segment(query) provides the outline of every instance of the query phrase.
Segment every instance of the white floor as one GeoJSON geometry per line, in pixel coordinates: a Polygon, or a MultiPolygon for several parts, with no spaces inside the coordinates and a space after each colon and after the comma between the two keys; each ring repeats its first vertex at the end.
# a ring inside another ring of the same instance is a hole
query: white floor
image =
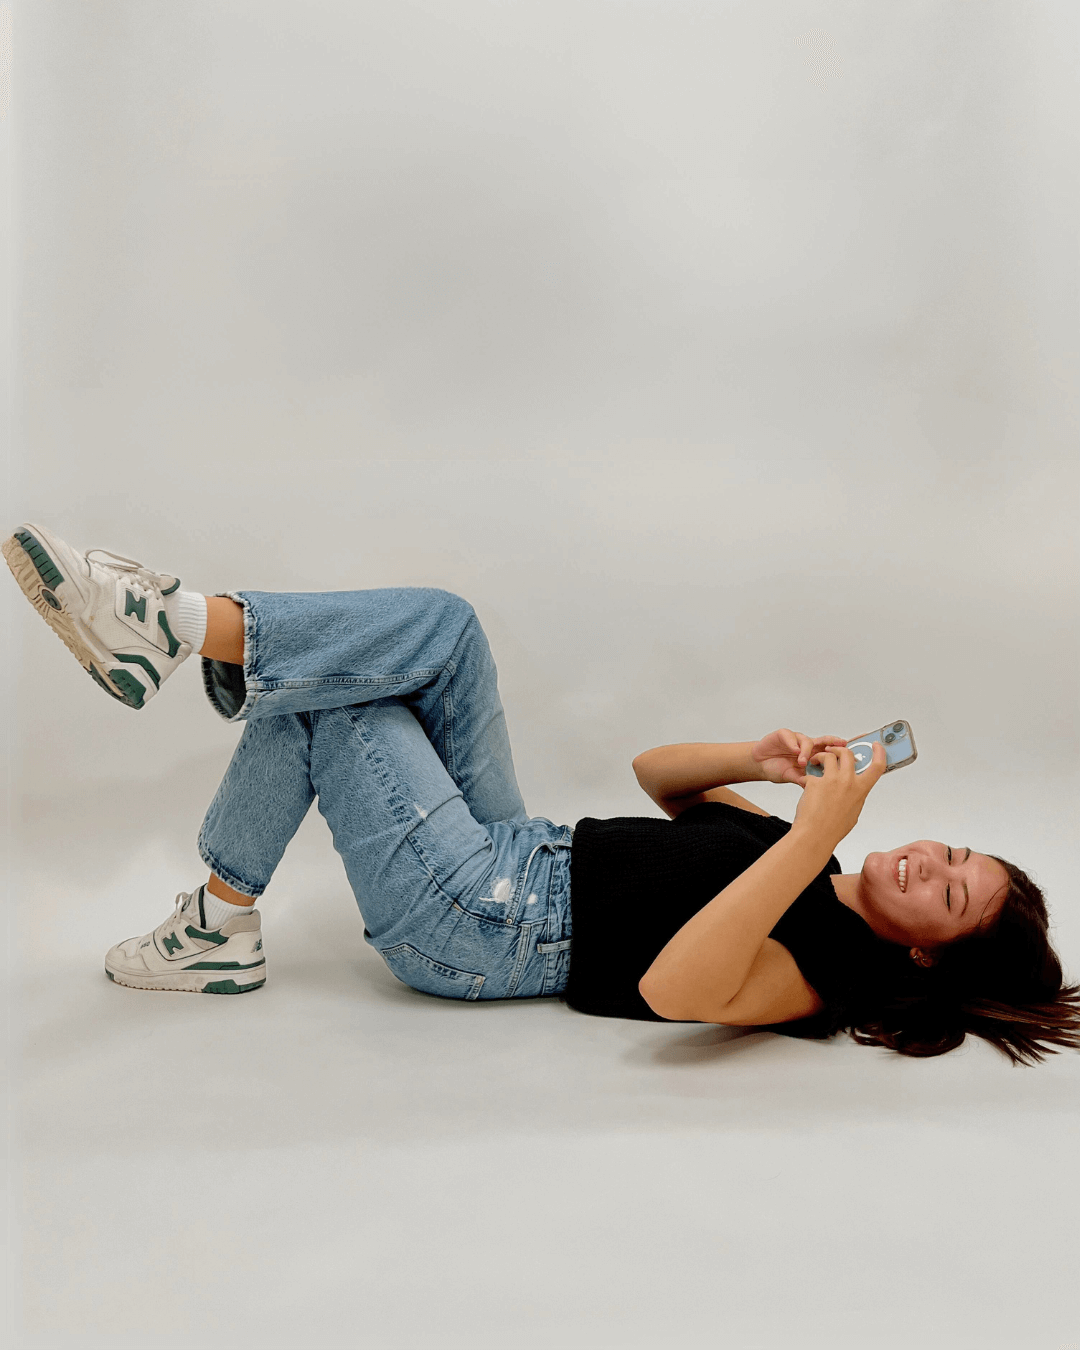
{"type": "Polygon", "coordinates": [[[270,979],[261,991],[237,999],[137,993],[110,986],[100,966],[107,945],[164,917],[176,888],[195,884],[182,828],[146,832],[146,805],[131,801],[127,870],[112,874],[125,814],[97,855],[79,824],[42,854],[21,914],[26,973],[19,1219],[19,1347],[192,1346],[230,1340],[270,1347],[469,1347],[785,1347],[1055,1350],[1080,1343],[1078,1265],[1080,1056],[1018,1070],[979,1044],[936,1061],[907,1061],[838,1039],[818,1044],[762,1034],[582,1018],[557,1001],[462,1005],[431,999],[400,986],[362,941],[361,924],[320,818],[307,821],[263,903],[270,979]]]}
{"type": "MultiPolygon", "coordinates": [[[[925,837],[999,853],[1039,872],[1075,979],[1080,977],[1077,785],[1076,1],[525,0],[0,2],[0,67],[15,52],[11,112],[0,124],[0,283],[17,301],[0,328],[0,469],[10,516],[172,571],[197,590],[442,586],[474,602],[493,644],[525,802],[560,822],[646,809],[629,764],[646,746],[758,736],[778,726],[855,736],[898,715],[916,728],[920,764],[881,785],[840,862],[925,837]]],[[[200,878],[192,839],[239,731],[209,714],[191,667],[138,717],[103,697],[0,571],[0,759],[26,808],[7,921],[18,1097],[7,1230],[16,1240],[12,1350],[856,1350],[1080,1350],[1080,1054],[1017,1070],[982,1044],[927,1063],[834,1042],[583,1018],[556,1001],[465,1006],[422,997],[397,984],[372,952],[320,818],[306,823],[263,904],[270,983],[239,999],[134,993],[107,982],[101,956],[116,939],[152,928],[200,878]]],[[[753,783],[745,792],[791,818],[798,790],[753,783]]]]}

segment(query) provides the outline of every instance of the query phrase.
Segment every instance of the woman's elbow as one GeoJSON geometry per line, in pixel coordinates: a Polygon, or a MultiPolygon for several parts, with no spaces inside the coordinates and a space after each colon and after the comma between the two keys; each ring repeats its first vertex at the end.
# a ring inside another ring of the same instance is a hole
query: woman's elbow
{"type": "Polygon", "coordinates": [[[651,752],[647,751],[636,756],[632,762],[632,768],[639,787],[653,800],[659,803],[661,795],[662,783],[655,770],[655,766],[650,759],[651,752]]]}
{"type": "Polygon", "coordinates": [[[672,990],[663,988],[648,970],[638,983],[638,991],[650,1009],[660,1017],[669,1020],[696,1020],[672,996],[672,990]]]}

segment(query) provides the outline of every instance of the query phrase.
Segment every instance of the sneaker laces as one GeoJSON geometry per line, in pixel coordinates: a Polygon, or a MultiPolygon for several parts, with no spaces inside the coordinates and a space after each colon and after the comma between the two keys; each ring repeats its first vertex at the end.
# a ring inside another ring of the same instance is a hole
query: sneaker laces
{"type": "Polygon", "coordinates": [[[184,906],[194,893],[189,893],[179,892],[175,898],[174,903],[174,910],[158,927],[155,931],[159,933],[164,929],[169,926],[175,925],[179,919],[184,906]]]}
{"type": "Polygon", "coordinates": [[[126,583],[134,590],[164,601],[161,592],[161,574],[154,573],[140,563],[104,549],[96,548],[88,551],[86,557],[89,562],[92,554],[100,554],[115,561],[107,562],[94,559],[94,565],[117,573],[117,579],[126,583]]]}

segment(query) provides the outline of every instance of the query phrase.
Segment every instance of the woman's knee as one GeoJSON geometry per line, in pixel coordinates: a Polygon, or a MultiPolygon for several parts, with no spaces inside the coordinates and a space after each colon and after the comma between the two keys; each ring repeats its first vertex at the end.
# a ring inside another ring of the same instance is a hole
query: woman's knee
{"type": "Polygon", "coordinates": [[[429,588],[429,594],[432,598],[432,603],[443,610],[449,616],[456,616],[463,624],[476,619],[475,609],[471,603],[459,594],[439,588],[429,588]]]}
{"type": "Polygon", "coordinates": [[[451,642],[453,649],[459,649],[463,645],[480,640],[486,647],[487,639],[474,607],[466,598],[452,592],[434,588],[430,591],[432,608],[437,613],[436,626],[451,642]]]}

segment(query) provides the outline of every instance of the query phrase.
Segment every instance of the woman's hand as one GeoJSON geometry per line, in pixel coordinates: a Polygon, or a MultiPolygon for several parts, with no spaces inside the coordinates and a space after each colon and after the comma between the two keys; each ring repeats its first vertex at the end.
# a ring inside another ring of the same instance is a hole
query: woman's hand
{"type": "Polygon", "coordinates": [[[832,746],[811,756],[811,761],[822,764],[823,777],[807,776],[802,796],[796,812],[793,830],[806,831],[819,840],[826,840],[832,849],[852,830],[858,819],[866,797],[885,772],[887,763],[885,748],[881,742],[874,742],[871,764],[860,773],[856,773],[854,753],[845,746],[832,746]]]}
{"type": "Polygon", "coordinates": [[[752,759],[761,767],[764,779],[776,783],[793,783],[803,788],[807,780],[805,769],[811,758],[815,753],[829,746],[842,746],[846,744],[844,738],[833,736],[821,736],[812,738],[785,728],[772,732],[752,747],[752,759]]]}

